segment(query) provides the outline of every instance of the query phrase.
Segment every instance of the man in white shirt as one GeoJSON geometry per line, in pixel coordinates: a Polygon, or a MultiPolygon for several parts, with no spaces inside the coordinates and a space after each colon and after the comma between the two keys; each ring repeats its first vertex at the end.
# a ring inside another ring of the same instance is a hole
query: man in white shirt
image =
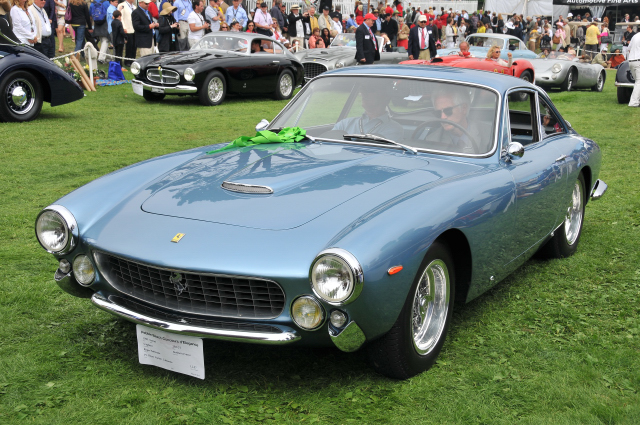
{"type": "Polygon", "coordinates": [[[628,54],[629,68],[635,80],[634,88],[628,106],[633,107],[640,107],[640,32],[637,32],[630,41],[628,48],[628,54]]]}
{"type": "Polygon", "coordinates": [[[272,28],[273,30],[273,20],[267,10],[267,4],[264,2],[262,2],[259,9],[256,12],[254,18],[254,23],[256,27],[256,32],[263,35],[269,36],[273,35],[272,28]]]}
{"type": "Polygon", "coordinates": [[[188,36],[189,46],[192,47],[204,36],[204,30],[209,28],[209,23],[203,18],[202,13],[204,10],[204,4],[203,0],[196,0],[194,3],[194,9],[189,15],[187,21],[189,25],[189,32],[188,36]]]}
{"type": "Polygon", "coordinates": [[[35,19],[37,23],[36,26],[37,41],[34,45],[34,48],[49,58],[53,58],[54,45],[55,41],[52,32],[51,22],[44,9],[45,0],[34,0],[32,5],[29,8],[31,14],[35,19]]]}
{"type": "Polygon", "coordinates": [[[135,41],[135,32],[132,21],[131,16],[136,7],[133,3],[135,0],[126,0],[118,6],[118,10],[122,13],[121,20],[125,34],[126,43],[125,54],[126,59],[123,65],[130,66],[136,58],[137,49],[135,41]]]}

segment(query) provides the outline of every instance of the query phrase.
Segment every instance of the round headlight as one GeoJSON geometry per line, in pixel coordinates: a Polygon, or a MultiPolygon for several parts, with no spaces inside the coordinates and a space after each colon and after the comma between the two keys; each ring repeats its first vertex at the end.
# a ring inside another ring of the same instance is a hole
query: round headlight
{"type": "Polygon", "coordinates": [[[184,77],[186,81],[193,81],[193,80],[195,77],[195,71],[191,68],[186,68],[184,72],[184,77]]]}
{"type": "Polygon", "coordinates": [[[345,304],[355,299],[362,289],[363,277],[361,268],[354,256],[344,250],[336,248],[332,248],[321,252],[316,258],[311,266],[310,277],[312,288],[315,294],[330,304],[337,305],[345,304]]]}
{"type": "Polygon", "coordinates": [[[139,63],[134,61],[131,65],[130,68],[131,73],[135,75],[138,75],[140,72],[140,65],[139,63]]]}
{"type": "Polygon", "coordinates": [[[303,296],[294,301],[291,308],[291,315],[295,323],[300,327],[304,329],[311,330],[317,328],[322,324],[324,317],[324,311],[318,302],[313,298],[309,296],[303,296]]]}
{"type": "Polygon", "coordinates": [[[95,275],[95,270],[88,256],[84,255],[78,255],[73,262],[73,269],[74,275],[77,281],[82,285],[88,285],[94,281],[95,275]]]}
{"type": "Polygon", "coordinates": [[[553,73],[558,73],[562,70],[562,66],[559,64],[557,63],[553,65],[552,70],[553,73]]]}
{"type": "Polygon", "coordinates": [[[336,70],[338,68],[340,68],[344,67],[344,62],[337,62],[335,66],[336,70]]]}
{"type": "Polygon", "coordinates": [[[53,254],[61,254],[69,252],[75,247],[76,239],[78,234],[76,221],[72,214],[64,207],[57,205],[51,205],[42,211],[37,219],[35,228],[37,239],[44,249],[53,254]]]}

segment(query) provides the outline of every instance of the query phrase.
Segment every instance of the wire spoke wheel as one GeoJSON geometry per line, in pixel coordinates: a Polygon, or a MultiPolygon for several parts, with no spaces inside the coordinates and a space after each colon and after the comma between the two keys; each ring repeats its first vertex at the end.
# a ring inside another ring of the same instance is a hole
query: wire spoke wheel
{"type": "Polygon", "coordinates": [[[569,245],[573,245],[577,240],[580,233],[583,217],[583,201],[584,197],[583,192],[583,188],[581,180],[577,180],[574,186],[571,200],[571,204],[568,209],[565,219],[564,227],[566,240],[569,245]]]}
{"type": "Polygon", "coordinates": [[[215,77],[210,80],[207,88],[209,99],[210,97],[211,102],[216,103],[220,102],[224,94],[224,84],[219,77],[215,77]]]}
{"type": "Polygon", "coordinates": [[[289,97],[293,89],[293,83],[291,75],[287,73],[283,74],[280,80],[280,91],[283,97],[289,97]]]}
{"type": "Polygon", "coordinates": [[[416,351],[422,355],[429,353],[440,339],[446,323],[449,301],[450,284],[448,268],[444,261],[437,259],[429,264],[422,275],[415,291],[411,316],[413,345],[416,351]]]}

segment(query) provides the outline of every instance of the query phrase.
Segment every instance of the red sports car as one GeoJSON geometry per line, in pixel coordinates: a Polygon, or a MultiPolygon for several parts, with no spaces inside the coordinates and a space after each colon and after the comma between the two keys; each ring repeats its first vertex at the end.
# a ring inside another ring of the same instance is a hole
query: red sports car
{"type": "Polygon", "coordinates": [[[450,55],[442,57],[437,57],[431,60],[408,60],[399,63],[402,64],[417,64],[441,66],[447,66],[482,70],[514,76],[534,84],[535,78],[533,65],[529,61],[522,59],[515,59],[511,67],[502,66],[490,59],[471,57],[464,57],[456,55],[450,55]]]}

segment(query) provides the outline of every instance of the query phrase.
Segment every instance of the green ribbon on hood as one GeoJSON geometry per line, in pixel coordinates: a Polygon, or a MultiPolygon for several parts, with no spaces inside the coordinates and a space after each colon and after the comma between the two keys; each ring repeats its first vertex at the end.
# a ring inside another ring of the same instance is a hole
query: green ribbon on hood
{"type": "Polygon", "coordinates": [[[282,129],[278,134],[267,130],[263,131],[258,131],[254,137],[242,136],[236,139],[223,148],[207,152],[207,154],[212,154],[231,149],[236,148],[252,146],[261,144],[280,143],[293,143],[301,141],[306,138],[306,130],[299,127],[287,127],[282,129]]]}

